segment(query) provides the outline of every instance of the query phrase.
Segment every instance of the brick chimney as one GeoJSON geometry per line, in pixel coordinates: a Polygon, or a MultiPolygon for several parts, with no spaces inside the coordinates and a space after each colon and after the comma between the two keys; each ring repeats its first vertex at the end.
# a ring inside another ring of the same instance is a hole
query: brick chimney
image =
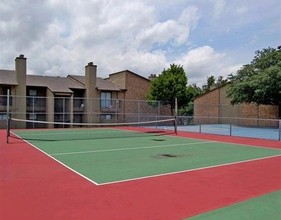
{"type": "Polygon", "coordinates": [[[92,63],[94,62],[89,62],[87,66],[85,66],[85,84],[86,94],[85,92],[86,100],[85,107],[86,113],[85,122],[90,123],[98,121],[96,120],[98,119],[94,116],[94,112],[95,112],[99,111],[94,99],[95,98],[99,98],[98,95],[99,95],[96,89],[97,66],[92,63]]]}
{"type": "MultiPolygon", "coordinates": [[[[14,103],[17,113],[15,116],[16,117],[22,119],[26,119],[26,73],[26,58],[23,56],[25,55],[21,55],[15,59],[15,63],[16,79],[18,84],[15,88],[15,95],[18,96],[15,100],[14,103]]],[[[24,128],[25,126],[26,125],[22,124],[17,127],[19,128],[24,128]]]]}
{"type": "Polygon", "coordinates": [[[87,66],[85,68],[85,79],[86,97],[89,98],[95,98],[96,83],[97,67],[96,65],[93,65],[93,62],[89,62],[87,66]]]}
{"type": "MultiPolygon", "coordinates": [[[[21,94],[17,94],[17,95],[21,95],[25,96],[26,94],[26,61],[26,57],[25,59],[24,55],[21,55],[15,59],[15,65],[16,75],[17,83],[19,84],[18,86],[20,90],[21,94]]],[[[17,93],[19,92],[18,90],[17,93]]]]}

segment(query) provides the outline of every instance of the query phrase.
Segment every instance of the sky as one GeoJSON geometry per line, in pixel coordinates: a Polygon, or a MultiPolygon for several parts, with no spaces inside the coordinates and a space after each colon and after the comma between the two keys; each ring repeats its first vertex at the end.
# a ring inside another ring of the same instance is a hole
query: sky
{"type": "Polygon", "coordinates": [[[182,65],[187,75],[189,84],[195,83],[199,85],[206,83],[208,76],[227,76],[234,73],[244,65],[250,63],[254,56],[256,51],[269,47],[277,48],[281,43],[281,0],[275,0],[117,0],[0,0],[0,69],[6,69],[13,70],[15,58],[22,54],[27,58],[27,72],[34,75],[65,76],[69,74],[84,75],[85,66],[92,61],[97,67],[97,75],[105,79],[109,74],[125,70],[129,70],[147,78],[152,74],[159,74],[171,64],[182,65]]]}

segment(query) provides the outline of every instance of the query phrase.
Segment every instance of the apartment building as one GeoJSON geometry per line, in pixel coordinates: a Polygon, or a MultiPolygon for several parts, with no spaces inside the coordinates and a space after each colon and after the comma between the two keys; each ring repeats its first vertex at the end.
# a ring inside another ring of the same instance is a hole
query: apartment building
{"type": "MultiPolygon", "coordinates": [[[[86,123],[115,122],[121,122],[126,121],[126,116],[130,110],[135,108],[135,104],[134,100],[145,100],[150,86],[150,80],[131,71],[126,70],[110,74],[109,77],[104,79],[97,76],[97,66],[91,62],[86,65],[84,75],[69,75],[66,77],[58,77],[27,74],[27,58],[21,55],[15,59],[15,70],[4,70],[0,69],[0,128],[5,127],[6,114],[7,110],[7,92],[10,91],[10,105],[9,110],[14,118],[42,121],[57,122],[86,123]]],[[[17,127],[36,127],[37,125],[28,123],[15,126],[17,127]]],[[[39,126],[47,127],[60,126],[52,124],[38,125],[39,126]]]]}

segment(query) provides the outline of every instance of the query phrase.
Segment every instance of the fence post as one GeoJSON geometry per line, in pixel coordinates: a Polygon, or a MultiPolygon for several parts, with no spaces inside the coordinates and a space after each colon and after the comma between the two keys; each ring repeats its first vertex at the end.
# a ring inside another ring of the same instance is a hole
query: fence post
{"type": "Polygon", "coordinates": [[[7,92],[7,105],[6,109],[7,113],[6,111],[7,116],[6,114],[7,119],[7,123],[6,127],[7,125],[6,130],[7,128],[6,133],[7,131],[6,136],[7,134],[6,138],[6,142],[9,143],[10,129],[10,108],[9,110],[10,102],[10,89],[8,89],[7,92]]]}
{"type": "Polygon", "coordinates": [[[281,141],[281,119],[279,119],[279,141],[281,141]]]}
{"type": "Polygon", "coordinates": [[[178,111],[178,107],[177,98],[175,98],[175,123],[174,121],[175,129],[174,127],[175,131],[176,136],[177,134],[177,121],[178,111]]]}

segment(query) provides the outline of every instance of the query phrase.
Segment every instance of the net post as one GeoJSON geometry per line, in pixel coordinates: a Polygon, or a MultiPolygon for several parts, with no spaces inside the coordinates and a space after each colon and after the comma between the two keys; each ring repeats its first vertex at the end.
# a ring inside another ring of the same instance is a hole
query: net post
{"type": "Polygon", "coordinates": [[[6,126],[6,143],[9,143],[10,129],[10,120],[11,122],[10,114],[10,108],[9,110],[10,102],[10,89],[8,89],[7,92],[7,99],[6,114],[6,119],[7,117],[6,121],[7,125],[6,126]]]}
{"type": "Polygon", "coordinates": [[[175,117],[174,125],[175,133],[177,136],[177,122],[178,108],[177,98],[175,98],[175,114],[174,119],[175,117]]]}
{"type": "Polygon", "coordinates": [[[10,131],[11,125],[10,127],[11,121],[11,119],[10,114],[7,119],[7,134],[6,143],[9,143],[10,131]]]}

